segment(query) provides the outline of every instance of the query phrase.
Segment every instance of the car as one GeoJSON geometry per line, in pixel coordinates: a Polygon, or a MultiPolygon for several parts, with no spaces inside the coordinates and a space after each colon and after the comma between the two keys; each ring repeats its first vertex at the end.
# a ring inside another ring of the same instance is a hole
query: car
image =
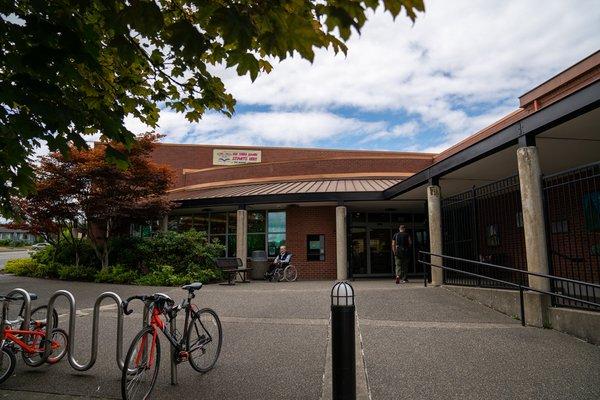
{"type": "Polygon", "coordinates": [[[50,246],[50,244],[46,242],[40,242],[42,243],[37,243],[31,246],[31,247],[28,252],[29,254],[33,254],[40,250],[41,250],[47,247],[48,246],[50,246]]]}

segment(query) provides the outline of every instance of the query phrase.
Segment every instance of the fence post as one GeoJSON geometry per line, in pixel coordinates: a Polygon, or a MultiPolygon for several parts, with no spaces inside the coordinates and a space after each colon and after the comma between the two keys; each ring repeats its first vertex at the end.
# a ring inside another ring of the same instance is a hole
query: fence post
{"type": "Polygon", "coordinates": [[[526,325],[525,320],[525,314],[524,299],[523,286],[519,285],[520,303],[520,310],[521,322],[522,326],[525,326],[526,325]]]}
{"type": "Polygon", "coordinates": [[[355,315],[354,292],[352,287],[349,283],[343,282],[338,282],[333,287],[331,293],[331,337],[332,359],[332,400],[356,400],[356,365],[355,342],[355,315]]]}

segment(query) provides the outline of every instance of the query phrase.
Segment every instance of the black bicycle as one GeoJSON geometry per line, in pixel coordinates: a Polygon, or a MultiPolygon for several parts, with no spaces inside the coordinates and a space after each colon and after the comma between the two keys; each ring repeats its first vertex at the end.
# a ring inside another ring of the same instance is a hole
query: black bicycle
{"type": "Polygon", "coordinates": [[[132,296],[122,303],[124,314],[129,315],[132,311],[128,309],[129,302],[136,299],[143,301],[150,315],[148,325],[139,332],[131,343],[125,359],[121,382],[122,398],[127,400],[142,399],[148,399],[154,387],[159,369],[161,352],[158,331],[161,330],[170,343],[177,364],[188,361],[195,370],[202,373],[207,372],[213,368],[219,356],[222,342],[222,330],[221,323],[215,311],[208,308],[198,309],[191,301],[195,296],[194,292],[202,287],[202,283],[192,283],[181,288],[188,291],[188,295],[178,307],[173,300],[165,294],[157,293],[150,296],[132,296]],[[180,310],[185,310],[185,319],[182,334],[177,331],[171,332],[171,325],[180,310]]]}

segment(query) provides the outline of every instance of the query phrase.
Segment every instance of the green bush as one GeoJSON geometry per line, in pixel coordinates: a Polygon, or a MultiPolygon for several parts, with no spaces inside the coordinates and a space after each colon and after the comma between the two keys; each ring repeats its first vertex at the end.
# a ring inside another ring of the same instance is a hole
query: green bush
{"type": "Polygon", "coordinates": [[[91,267],[83,266],[66,265],[62,265],[58,267],[58,278],[62,280],[83,281],[93,281],[95,277],[96,273],[96,269],[91,267]]]}
{"type": "Polygon", "coordinates": [[[7,261],[4,270],[5,272],[14,274],[18,276],[35,276],[39,265],[35,260],[28,258],[23,258],[21,259],[13,259],[7,261]]]}
{"type": "MultiPolygon", "coordinates": [[[[76,259],[75,254],[75,249],[73,245],[64,241],[60,242],[60,243],[42,248],[31,256],[41,264],[46,265],[52,263],[56,263],[66,265],[70,265],[75,264],[76,259]]],[[[93,267],[99,267],[99,262],[89,241],[83,240],[79,246],[79,264],[93,267]]]]}
{"type": "Polygon", "coordinates": [[[191,230],[183,233],[171,232],[161,232],[150,238],[144,239],[138,242],[137,251],[139,254],[139,259],[144,260],[144,267],[152,269],[165,265],[171,266],[176,274],[182,274],[195,273],[201,270],[214,269],[214,260],[223,254],[225,247],[217,243],[209,243],[205,232],[199,232],[191,230]]]}
{"type": "Polygon", "coordinates": [[[38,263],[38,267],[33,276],[39,278],[59,278],[59,269],[63,265],[53,262],[47,263],[49,264],[44,264],[38,263]]]}
{"type": "Polygon", "coordinates": [[[174,268],[170,266],[166,265],[162,265],[151,270],[150,273],[139,277],[135,282],[135,283],[139,285],[152,286],[171,286],[182,285],[188,282],[185,276],[175,274],[174,268]]]}
{"type": "Polygon", "coordinates": [[[25,241],[8,239],[3,239],[1,240],[0,241],[0,246],[13,247],[22,247],[30,245],[31,243],[25,241]]]}
{"type": "Polygon", "coordinates": [[[95,276],[95,282],[125,284],[133,283],[135,281],[140,277],[138,272],[127,267],[122,265],[116,265],[106,269],[98,271],[95,276]]]}

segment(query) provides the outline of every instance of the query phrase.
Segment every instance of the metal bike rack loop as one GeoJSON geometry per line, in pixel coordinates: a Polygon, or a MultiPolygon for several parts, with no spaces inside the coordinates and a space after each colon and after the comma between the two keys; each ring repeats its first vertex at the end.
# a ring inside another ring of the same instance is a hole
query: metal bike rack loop
{"type": "MultiPolygon", "coordinates": [[[[87,371],[95,364],[98,352],[98,340],[99,326],[100,306],[104,299],[112,299],[117,305],[117,316],[116,361],[118,366],[121,371],[124,365],[123,352],[123,312],[121,299],[115,292],[105,292],[99,295],[95,302],[93,310],[92,341],[91,355],[89,361],[84,364],[77,361],[74,355],[76,317],[76,313],[75,298],[71,292],[64,290],[59,290],[52,295],[48,303],[47,316],[46,337],[49,337],[49,330],[52,325],[50,322],[52,318],[56,300],[60,297],[66,298],[69,304],[68,342],[68,361],[72,368],[78,371],[87,371]]],[[[50,341],[47,341],[44,355],[44,359],[48,358],[52,350],[50,341]]]]}
{"type": "MultiPolygon", "coordinates": [[[[28,291],[21,288],[15,288],[4,297],[13,297],[13,295],[17,294],[22,296],[22,300],[24,303],[24,311],[23,318],[20,329],[25,330],[29,329],[31,312],[31,298],[28,291]]],[[[9,306],[9,301],[4,299],[2,307],[2,317],[0,325],[0,343],[4,338],[4,334],[6,322],[8,314],[9,306]]]]}

